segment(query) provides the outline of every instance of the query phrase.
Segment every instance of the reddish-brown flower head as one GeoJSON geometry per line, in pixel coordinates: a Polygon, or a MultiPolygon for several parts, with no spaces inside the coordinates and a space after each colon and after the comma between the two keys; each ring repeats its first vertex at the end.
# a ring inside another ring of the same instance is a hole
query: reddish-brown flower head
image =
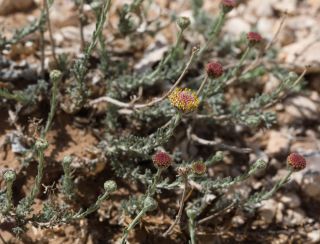
{"type": "Polygon", "coordinates": [[[262,41],[262,37],[259,33],[255,32],[249,32],[247,35],[247,39],[249,42],[249,44],[256,44],[261,42],[262,41]]]}
{"type": "Polygon", "coordinates": [[[213,62],[208,63],[206,67],[206,71],[209,77],[212,78],[216,78],[220,77],[223,73],[224,72],[221,63],[212,61],[213,62]]]}
{"type": "Polygon", "coordinates": [[[196,162],[195,161],[192,165],[192,171],[194,174],[201,175],[205,173],[207,168],[206,167],[205,163],[204,163],[200,161],[196,162]]]}
{"type": "Polygon", "coordinates": [[[228,13],[229,12],[234,8],[236,7],[236,0],[222,0],[221,3],[222,9],[224,13],[228,13]]]}
{"type": "Polygon", "coordinates": [[[159,151],[155,153],[152,158],[154,165],[159,168],[163,168],[163,169],[167,168],[171,165],[172,161],[171,157],[167,153],[162,151],[159,151]]]}
{"type": "Polygon", "coordinates": [[[304,157],[297,153],[291,153],[287,158],[287,163],[289,167],[295,171],[298,171],[303,170],[306,166],[306,161],[304,157]]]}

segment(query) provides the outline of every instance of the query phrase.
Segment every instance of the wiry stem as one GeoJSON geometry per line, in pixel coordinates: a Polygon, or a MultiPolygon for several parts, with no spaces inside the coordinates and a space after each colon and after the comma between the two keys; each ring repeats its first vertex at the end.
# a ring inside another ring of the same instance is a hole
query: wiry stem
{"type": "Polygon", "coordinates": [[[80,32],[80,40],[81,50],[83,51],[85,48],[84,29],[83,31],[84,27],[84,22],[85,18],[83,10],[84,2],[84,0],[80,0],[79,7],[78,5],[79,17],[79,22],[80,28],[79,26],[80,32]]]}
{"type": "Polygon", "coordinates": [[[146,212],[150,210],[151,206],[149,205],[150,204],[146,205],[146,199],[148,199],[148,200],[155,194],[157,183],[159,182],[161,174],[163,170],[164,169],[158,168],[156,174],[154,175],[152,184],[149,187],[147,191],[143,208],[139,213],[124,231],[121,239],[121,243],[124,244],[125,244],[129,233],[139,222],[140,220],[146,212]]]}
{"type": "Polygon", "coordinates": [[[198,51],[198,49],[194,48],[192,52],[191,56],[185,68],[178,79],[177,80],[167,93],[163,96],[159,98],[157,98],[150,102],[142,104],[138,104],[126,103],[122,102],[107,96],[101,97],[90,102],[91,105],[102,102],[106,102],[111,103],[119,107],[128,108],[139,109],[149,107],[154,105],[166,99],[170,94],[180,83],[184,77],[190,66],[195,57],[195,55],[198,51]]]}
{"type": "Polygon", "coordinates": [[[222,11],[220,11],[218,18],[215,24],[215,26],[206,43],[205,46],[202,47],[198,55],[198,57],[201,57],[204,53],[213,43],[217,37],[220,32],[226,16],[224,12],[222,11]]]}
{"type": "Polygon", "coordinates": [[[184,206],[184,202],[186,197],[186,194],[188,186],[188,181],[187,176],[185,176],[183,177],[184,187],[181,199],[180,201],[180,205],[179,210],[174,222],[171,225],[168,229],[163,235],[165,237],[169,234],[170,234],[176,224],[179,223],[181,218],[184,206]]]}
{"type": "Polygon", "coordinates": [[[49,8],[47,0],[43,0],[43,3],[46,10],[46,15],[47,23],[49,34],[50,39],[51,43],[51,47],[52,53],[53,58],[56,65],[58,64],[58,61],[55,50],[55,43],[52,30],[50,17],[49,8]]]}

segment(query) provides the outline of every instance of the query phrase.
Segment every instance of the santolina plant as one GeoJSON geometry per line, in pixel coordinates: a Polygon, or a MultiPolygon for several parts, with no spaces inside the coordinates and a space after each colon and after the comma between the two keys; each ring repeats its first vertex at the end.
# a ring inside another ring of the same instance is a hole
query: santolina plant
{"type": "MultiPolygon", "coordinates": [[[[108,172],[120,182],[128,180],[141,183],[145,190],[143,194],[138,196],[132,195],[122,201],[123,214],[129,218],[129,222],[123,226],[120,242],[125,244],[131,233],[139,224],[146,215],[159,210],[162,191],[179,192],[178,207],[167,213],[172,219],[171,224],[163,228],[162,236],[167,237],[188,222],[189,239],[192,244],[197,242],[197,229],[228,209],[253,211],[261,202],[273,196],[282,186],[288,182],[293,172],[306,168],[306,159],[297,153],[290,154],[287,159],[288,174],[277,182],[270,190],[262,190],[250,197],[245,197],[235,194],[232,201],[223,201],[230,187],[240,183],[267,167],[267,162],[261,159],[249,163],[245,172],[239,176],[220,178],[213,173],[216,164],[222,164],[226,150],[233,155],[253,153],[252,148],[244,148],[234,139],[234,145],[211,138],[218,128],[233,128],[241,126],[254,129],[269,128],[276,122],[276,115],[268,109],[288,94],[299,89],[305,71],[299,76],[280,69],[278,64],[265,65],[269,59],[264,57],[276,37],[267,46],[263,46],[266,41],[258,32],[247,32],[244,39],[232,44],[237,46],[241,53],[228,52],[228,57],[233,57],[229,65],[225,57],[213,55],[213,48],[221,48],[222,42],[218,42],[224,22],[229,12],[236,8],[238,3],[232,0],[221,0],[220,10],[216,18],[212,19],[203,12],[203,16],[199,15],[202,10],[200,1],[194,4],[194,22],[186,17],[178,17],[176,21],[177,27],[176,41],[159,62],[144,72],[132,72],[130,67],[124,68],[128,63],[127,57],[123,59],[112,52],[112,42],[107,44],[103,32],[112,1],[96,2],[92,5],[97,21],[90,43],[85,44],[83,33],[83,15],[80,20],[80,31],[83,54],[70,65],[64,56],[57,57],[54,42],[51,37],[51,48],[57,70],[44,71],[44,57],[40,60],[42,65],[38,85],[19,91],[0,90],[0,96],[4,102],[14,101],[22,106],[30,106],[37,103],[37,98],[44,92],[50,99],[50,110],[44,126],[36,125],[36,132],[31,139],[33,146],[29,148],[29,160],[37,163],[37,174],[29,191],[16,203],[13,199],[15,181],[19,173],[9,169],[2,173],[6,188],[0,194],[1,214],[5,222],[9,222],[17,225],[9,231],[20,234],[30,222],[33,226],[50,227],[76,221],[96,212],[118,187],[116,181],[106,179],[96,199],[86,208],[76,208],[78,193],[76,178],[73,166],[74,156],[67,154],[60,163],[62,175],[58,187],[63,196],[63,204],[56,206],[49,198],[45,203],[42,211],[37,214],[32,214],[36,198],[43,192],[43,180],[48,164],[45,154],[50,144],[47,135],[61,109],[70,114],[89,111],[94,115],[98,104],[107,102],[103,134],[98,145],[93,145],[101,154],[99,160],[104,157],[108,165],[108,172]],[[258,94],[242,104],[234,102],[230,104],[225,94],[229,87],[255,81],[267,73],[271,73],[282,81],[273,92],[258,94]],[[105,81],[101,89],[105,91],[105,95],[97,98],[92,83],[86,78],[90,68],[97,66],[105,81]],[[205,27],[204,43],[197,47],[191,47],[183,37],[186,32],[195,33],[205,27]],[[210,147],[210,154],[194,154],[188,150],[191,143],[200,148],[210,147]],[[99,57],[99,65],[90,65],[92,55],[96,50],[99,57]],[[201,24],[204,16],[208,18],[211,24],[201,24]],[[209,195],[218,197],[215,201],[208,199],[209,195]],[[44,80],[46,71],[49,75],[48,82],[44,80]],[[64,80],[73,80],[73,83],[63,83],[64,80]],[[182,140],[187,146],[182,151],[182,140]],[[42,86],[43,82],[49,84],[42,86]]],[[[146,23],[145,31],[132,18],[133,14],[143,23],[148,6],[142,1],[134,1],[118,11],[119,23],[114,39],[126,40],[132,48],[139,37],[159,32],[165,27],[160,23],[146,23]],[[156,30],[151,29],[151,24],[156,24],[156,30]]],[[[49,4],[45,6],[39,21],[16,33],[11,40],[1,38],[0,47],[11,45],[34,31],[40,31],[43,37],[46,25],[50,25],[49,4]]],[[[79,13],[83,13],[83,1],[76,4],[79,9],[79,13]]],[[[91,159],[90,164],[96,163],[91,159]]]]}

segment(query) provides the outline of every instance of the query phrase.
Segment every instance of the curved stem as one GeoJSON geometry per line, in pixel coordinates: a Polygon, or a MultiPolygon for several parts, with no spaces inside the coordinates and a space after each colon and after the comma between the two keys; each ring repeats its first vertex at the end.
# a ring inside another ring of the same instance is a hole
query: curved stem
{"type": "Polygon", "coordinates": [[[135,225],[139,223],[140,220],[145,213],[146,212],[145,209],[142,209],[139,213],[126,229],[125,228],[123,236],[121,240],[121,244],[125,244],[129,233],[135,226],[135,225]]]}
{"type": "Polygon", "coordinates": [[[183,177],[184,187],[182,195],[180,202],[180,205],[179,210],[174,222],[171,225],[168,229],[163,235],[165,237],[169,234],[170,234],[176,224],[179,223],[181,218],[184,206],[184,203],[186,196],[187,189],[188,185],[188,181],[187,176],[185,176],[183,177]]]}
{"type": "Polygon", "coordinates": [[[225,19],[225,13],[222,11],[220,11],[217,21],[213,30],[209,37],[209,38],[204,47],[202,47],[200,51],[198,56],[201,57],[206,50],[210,47],[216,38],[219,33],[220,33],[223,23],[225,19]]]}

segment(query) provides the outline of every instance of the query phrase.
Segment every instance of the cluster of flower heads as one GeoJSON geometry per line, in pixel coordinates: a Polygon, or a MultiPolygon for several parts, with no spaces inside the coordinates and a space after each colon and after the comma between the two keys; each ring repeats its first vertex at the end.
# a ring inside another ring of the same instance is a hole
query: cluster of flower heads
{"type": "Polygon", "coordinates": [[[194,111],[198,107],[199,103],[199,99],[195,92],[188,88],[183,88],[185,89],[179,88],[177,88],[172,91],[172,92],[168,97],[171,104],[179,110],[186,113],[194,111]]]}
{"type": "Polygon", "coordinates": [[[306,159],[301,155],[297,153],[291,153],[287,158],[287,163],[290,168],[294,171],[298,171],[303,170],[306,166],[306,159]]]}

